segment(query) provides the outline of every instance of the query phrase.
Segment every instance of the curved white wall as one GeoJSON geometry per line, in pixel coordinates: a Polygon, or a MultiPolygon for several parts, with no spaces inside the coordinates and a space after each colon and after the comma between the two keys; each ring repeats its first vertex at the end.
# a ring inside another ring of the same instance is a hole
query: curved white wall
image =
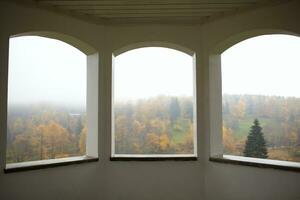
{"type": "Polygon", "coordinates": [[[0,170],[0,198],[5,200],[34,199],[62,199],[66,200],[85,199],[101,199],[110,200],[123,199],[138,200],[143,199],[156,200],[160,199],[169,200],[198,200],[205,199],[209,200],[228,199],[232,200],[249,199],[283,199],[296,200],[300,199],[299,185],[300,173],[268,169],[213,163],[208,161],[210,147],[209,104],[209,55],[215,54],[221,49],[238,40],[236,37],[229,39],[233,36],[241,37],[239,33],[261,29],[280,29],[300,33],[300,26],[297,21],[300,17],[300,3],[295,0],[288,3],[259,9],[221,19],[202,25],[122,25],[106,26],[96,25],[47,11],[1,2],[0,7],[0,131],[0,167],[4,169],[5,151],[6,114],[7,71],[8,61],[8,36],[26,32],[39,31],[57,32],[72,36],[86,43],[91,44],[100,55],[99,88],[99,162],[81,164],[31,171],[7,174],[0,170]],[[155,161],[151,162],[123,161],[109,161],[111,138],[110,134],[111,104],[111,71],[112,53],[129,45],[136,43],[157,41],[175,44],[185,47],[196,53],[198,135],[198,161],[155,161]]]}
{"type": "MultiPolygon", "coordinates": [[[[219,73],[217,69],[210,69],[205,67],[205,85],[208,85],[205,97],[211,97],[211,101],[206,104],[210,108],[210,112],[206,112],[207,125],[209,125],[208,121],[211,120],[211,126],[207,128],[207,134],[205,145],[205,197],[209,200],[215,200],[219,199],[226,200],[254,200],[263,200],[265,199],[278,200],[286,199],[291,200],[296,200],[300,199],[300,193],[299,189],[300,179],[300,173],[271,169],[267,169],[218,163],[215,163],[207,161],[210,154],[219,153],[221,148],[217,144],[221,137],[215,133],[222,127],[218,127],[216,121],[221,120],[221,115],[215,114],[221,111],[221,92],[215,94],[215,89],[221,86],[219,77],[208,73],[215,72],[219,73]],[[210,145],[215,145],[211,149],[210,145]],[[209,131],[212,135],[208,135],[209,131]]],[[[299,35],[300,31],[300,25],[297,21],[300,17],[300,1],[291,1],[287,3],[266,8],[262,8],[242,14],[238,14],[230,17],[207,24],[202,27],[203,32],[203,45],[206,50],[205,57],[210,56],[210,60],[205,58],[204,66],[215,67],[220,65],[220,54],[232,45],[247,38],[263,34],[274,33],[285,33],[299,35]]]]}

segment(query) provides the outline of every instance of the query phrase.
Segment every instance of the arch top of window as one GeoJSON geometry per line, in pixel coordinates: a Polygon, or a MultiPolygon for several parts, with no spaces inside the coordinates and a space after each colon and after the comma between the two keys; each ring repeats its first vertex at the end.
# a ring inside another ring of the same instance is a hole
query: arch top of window
{"type": "Polygon", "coordinates": [[[51,39],[55,39],[66,43],[72,46],[80,51],[86,55],[92,55],[97,53],[97,50],[93,47],[85,42],[75,37],[63,33],[44,31],[34,31],[30,32],[26,32],[17,34],[10,36],[10,38],[26,36],[38,36],[47,38],[51,39]]]}
{"type": "Polygon", "coordinates": [[[176,50],[186,54],[190,56],[194,56],[195,54],[196,53],[192,50],[183,46],[172,43],[162,42],[143,42],[139,43],[136,43],[125,46],[118,49],[113,52],[113,56],[116,57],[121,54],[125,53],[129,51],[142,48],[153,47],[158,47],[170,49],[176,50]]]}
{"type": "Polygon", "coordinates": [[[239,43],[248,39],[249,39],[260,36],[267,35],[273,35],[277,34],[295,36],[300,36],[300,33],[296,33],[291,31],[286,30],[274,29],[259,29],[255,30],[252,30],[234,34],[219,42],[210,50],[210,54],[213,55],[219,55],[226,51],[226,50],[239,43]]]}

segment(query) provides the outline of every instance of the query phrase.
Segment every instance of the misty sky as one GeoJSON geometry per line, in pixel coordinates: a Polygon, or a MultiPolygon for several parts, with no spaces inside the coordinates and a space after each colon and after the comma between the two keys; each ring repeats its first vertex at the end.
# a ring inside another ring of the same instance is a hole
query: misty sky
{"type": "Polygon", "coordinates": [[[71,106],[84,106],[86,102],[86,55],[72,46],[61,41],[57,40],[34,36],[10,38],[9,61],[9,89],[8,96],[9,104],[25,104],[42,103],[61,104],[71,106]]]}
{"type": "MultiPolygon", "coordinates": [[[[61,41],[47,38],[32,36],[10,38],[9,61],[9,104],[21,104],[46,103],[76,105],[85,105],[86,101],[86,55],[75,48],[61,41]]],[[[222,55],[222,69],[223,93],[230,94],[254,94],[288,96],[295,96],[300,97],[300,37],[283,35],[266,35],[249,39],[239,43],[225,51],[222,55]]],[[[193,96],[193,57],[173,49],[154,47],[149,47],[129,51],[120,55],[115,58],[114,75],[114,100],[123,100],[153,97],[159,95],[182,96],[193,96]]]]}
{"type": "Polygon", "coordinates": [[[225,51],[222,55],[222,86],[223,94],[251,94],[266,95],[289,96],[300,97],[300,38],[295,36],[283,35],[275,34],[277,35],[268,35],[260,36],[248,39],[237,44],[225,51]]]}
{"type": "Polygon", "coordinates": [[[160,95],[173,96],[193,96],[193,57],[189,55],[173,49],[158,47],[147,47],[132,50],[119,55],[115,58],[114,71],[114,93],[116,101],[123,100],[128,100],[153,97],[160,95]]]}

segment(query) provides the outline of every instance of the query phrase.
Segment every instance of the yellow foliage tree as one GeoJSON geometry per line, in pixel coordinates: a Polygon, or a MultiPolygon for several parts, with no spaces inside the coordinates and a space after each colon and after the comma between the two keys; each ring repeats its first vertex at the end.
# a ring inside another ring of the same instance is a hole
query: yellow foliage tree
{"type": "Polygon", "coordinates": [[[70,143],[69,134],[66,129],[57,123],[51,120],[48,124],[44,125],[40,125],[36,127],[36,136],[40,138],[40,151],[41,159],[47,159],[52,158],[50,159],[61,157],[66,157],[69,155],[66,151],[67,147],[70,143]]]}
{"type": "Polygon", "coordinates": [[[86,142],[87,132],[87,128],[85,125],[80,134],[79,147],[81,156],[82,155],[86,154],[86,142]]]}
{"type": "Polygon", "coordinates": [[[125,115],[120,115],[116,117],[115,122],[115,136],[116,150],[117,153],[124,152],[127,146],[126,143],[128,134],[128,130],[127,123],[128,125],[128,120],[125,115]]]}
{"type": "Polygon", "coordinates": [[[15,156],[15,162],[21,162],[23,161],[30,160],[30,157],[29,150],[31,150],[31,147],[29,139],[29,135],[25,134],[21,134],[17,135],[13,143],[13,147],[15,156]]]}
{"type": "Polygon", "coordinates": [[[144,129],[145,127],[145,125],[144,125],[138,121],[136,120],[134,120],[133,123],[133,132],[137,135],[141,133],[144,129]]]}
{"type": "Polygon", "coordinates": [[[289,142],[290,142],[290,146],[292,146],[296,145],[298,140],[298,136],[296,132],[295,131],[291,131],[288,136],[289,142]]]}
{"type": "Polygon", "coordinates": [[[226,127],[226,126],[223,125],[223,132],[222,130],[223,136],[223,141],[224,153],[234,153],[236,152],[235,141],[234,137],[233,137],[231,129],[226,127]]]}
{"type": "Polygon", "coordinates": [[[159,138],[159,142],[160,150],[163,151],[167,150],[169,147],[170,143],[169,138],[167,134],[162,134],[159,138]]]}
{"type": "Polygon", "coordinates": [[[237,105],[234,106],[234,116],[240,119],[244,118],[245,113],[246,105],[243,99],[240,99],[237,105]]]}
{"type": "Polygon", "coordinates": [[[155,153],[159,152],[160,148],[160,137],[155,133],[149,133],[148,135],[147,133],[146,144],[147,148],[150,153],[155,153]]]}

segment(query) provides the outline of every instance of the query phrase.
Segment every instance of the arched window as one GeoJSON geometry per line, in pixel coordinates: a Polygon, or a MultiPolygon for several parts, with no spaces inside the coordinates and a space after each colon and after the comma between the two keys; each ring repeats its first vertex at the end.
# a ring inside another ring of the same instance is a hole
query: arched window
{"type": "MultiPolygon", "coordinates": [[[[7,152],[6,157],[7,169],[17,167],[13,163],[23,163],[29,161],[45,160],[79,156],[82,157],[92,153],[87,151],[87,134],[90,138],[94,133],[90,134],[88,122],[91,117],[87,116],[87,102],[89,102],[89,95],[91,86],[87,82],[87,78],[91,73],[95,73],[95,67],[91,66],[87,68],[89,57],[74,47],[62,41],[38,36],[21,36],[10,38],[9,45],[9,69],[8,92],[7,142],[7,152]]],[[[96,125],[92,125],[90,129],[94,129],[96,125]]],[[[92,80],[96,77],[90,77],[92,80]]]]}
{"type": "Polygon", "coordinates": [[[300,71],[300,38],[295,36],[277,34],[273,35],[263,35],[245,40],[233,46],[227,50],[221,55],[222,67],[222,92],[223,140],[224,154],[249,157],[288,161],[300,162],[300,81],[299,77],[300,71]]]}
{"type": "Polygon", "coordinates": [[[112,127],[113,131],[112,146],[112,157],[196,157],[196,115],[195,111],[194,60],[193,56],[174,49],[159,47],[145,47],[128,51],[119,55],[114,58],[113,75],[113,121],[112,127]]]}

